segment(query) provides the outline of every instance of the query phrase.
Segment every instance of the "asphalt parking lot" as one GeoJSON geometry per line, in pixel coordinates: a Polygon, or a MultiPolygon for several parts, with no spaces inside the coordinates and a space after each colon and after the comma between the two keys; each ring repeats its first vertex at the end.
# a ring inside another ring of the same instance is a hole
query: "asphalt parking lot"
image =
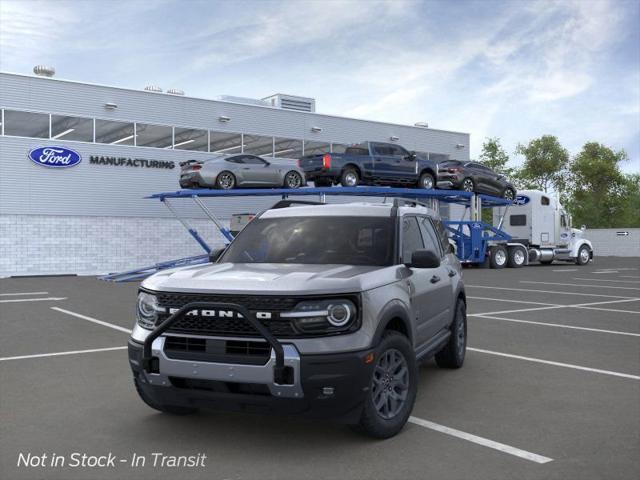
{"type": "Polygon", "coordinates": [[[640,474],[640,258],[599,258],[585,267],[563,264],[502,270],[466,269],[464,273],[469,305],[469,350],[463,369],[445,372],[430,362],[421,367],[419,392],[411,423],[396,437],[382,442],[359,436],[344,426],[299,419],[236,414],[204,413],[188,417],[172,417],[152,411],[138,399],[132,384],[125,346],[132,323],[137,284],[109,284],[90,277],[9,278],[0,280],[0,410],[0,477],[8,479],[120,479],[125,478],[290,479],[312,478],[335,479],[465,479],[565,479],[638,478],[640,474]],[[145,466],[133,467],[130,460],[103,467],[17,466],[20,454],[69,456],[74,452],[130,459],[134,454],[148,458],[145,466]],[[175,468],[150,464],[153,452],[171,455],[206,455],[205,466],[175,468]]]}

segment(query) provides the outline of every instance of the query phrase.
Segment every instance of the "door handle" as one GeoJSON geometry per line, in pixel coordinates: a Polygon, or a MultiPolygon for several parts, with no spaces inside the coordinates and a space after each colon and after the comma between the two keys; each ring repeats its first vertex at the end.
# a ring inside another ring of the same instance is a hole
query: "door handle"
{"type": "Polygon", "coordinates": [[[441,280],[439,276],[435,275],[431,277],[430,282],[430,283],[434,284],[440,281],[441,280]]]}
{"type": "Polygon", "coordinates": [[[454,270],[449,270],[448,272],[448,276],[451,277],[453,277],[457,275],[457,272],[454,270]]]}

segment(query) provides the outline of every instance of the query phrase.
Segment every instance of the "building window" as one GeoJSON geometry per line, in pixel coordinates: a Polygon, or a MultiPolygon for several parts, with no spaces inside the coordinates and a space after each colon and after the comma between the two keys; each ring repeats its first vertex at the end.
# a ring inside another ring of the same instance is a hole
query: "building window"
{"type": "Polygon", "coordinates": [[[157,148],[171,148],[173,144],[173,131],[172,127],[149,124],[136,123],[136,146],[152,147],[157,148]]]}
{"type": "Polygon", "coordinates": [[[56,139],[89,142],[93,142],[93,119],[58,115],[52,115],[51,120],[51,138],[56,139]]]}
{"type": "Polygon", "coordinates": [[[208,151],[208,132],[204,130],[181,128],[176,127],[174,132],[175,136],[174,141],[174,149],[187,150],[204,151],[204,152],[208,151]]]}
{"type": "Polygon", "coordinates": [[[273,156],[273,137],[268,137],[255,135],[251,135],[243,134],[244,142],[244,153],[263,156],[273,156]]]}
{"type": "Polygon", "coordinates": [[[297,159],[302,157],[303,142],[300,140],[283,138],[275,137],[274,140],[274,157],[284,158],[288,158],[297,159]]]}
{"type": "Polygon", "coordinates": [[[210,131],[210,153],[227,154],[233,154],[242,153],[243,142],[242,141],[242,135],[236,133],[220,132],[210,131]]]}
{"type": "Polygon", "coordinates": [[[331,147],[330,143],[321,142],[313,141],[304,141],[304,155],[312,155],[328,153],[331,151],[331,147]]]}
{"type": "Polygon", "coordinates": [[[116,121],[95,119],[95,141],[98,143],[125,145],[134,145],[134,124],[132,123],[116,121]]]}
{"type": "Polygon", "coordinates": [[[8,110],[4,110],[4,134],[10,136],[18,136],[38,138],[49,138],[49,126],[50,118],[48,114],[8,110]]]}

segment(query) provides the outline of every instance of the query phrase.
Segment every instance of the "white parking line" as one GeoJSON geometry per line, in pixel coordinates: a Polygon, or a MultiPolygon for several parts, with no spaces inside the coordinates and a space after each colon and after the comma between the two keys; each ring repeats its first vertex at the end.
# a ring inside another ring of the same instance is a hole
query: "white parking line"
{"type": "MultiPolygon", "coordinates": [[[[597,279],[590,278],[572,277],[573,280],[578,280],[597,281],[608,282],[623,283],[634,284],[638,285],[638,281],[629,281],[619,280],[599,278],[597,279]]],[[[605,286],[607,285],[602,285],[605,286]]]]}
{"type": "Polygon", "coordinates": [[[636,300],[636,297],[632,297],[613,295],[609,295],[590,293],[567,292],[530,289],[503,287],[490,286],[482,285],[466,285],[466,287],[473,288],[480,288],[500,290],[511,291],[523,292],[530,293],[534,292],[537,293],[544,293],[566,295],[580,296],[597,297],[602,297],[623,299],[627,299],[636,300]]]}
{"type": "Polygon", "coordinates": [[[465,298],[470,299],[482,300],[495,301],[512,303],[529,304],[537,305],[552,306],[556,306],[556,304],[537,302],[522,300],[514,300],[498,298],[478,297],[472,296],[468,296],[465,298]]]}
{"type": "Polygon", "coordinates": [[[106,322],[90,317],[57,307],[51,307],[51,309],[56,311],[70,315],[90,322],[110,328],[127,333],[131,333],[132,330],[113,324],[106,322]]]}
{"type": "Polygon", "coordinates": [[[433,422],[416,417],[410,416],[408,421],[413,424],[455,437],[483,446],[490,448],[540,464],[551,462],[554,459],[543,456],[485,438],[462,431],[441,425],[433,422]]]}
{"type": "Polygon", "coordinates": [[[633,278],[640,279],[640,276],[634,275],[621,275],[620,278],[633,278]]]}
{"type": "Polygon", "coordinates": [[[640,290],[640,287],[622,287],[618,286],[598,285],[581,284],[569,283],[556,283],[552,282],[530,281],[522,281],[521,279],[520,283],[533,284],[543,284],[550,285],[569,286],[584,287],[601,288],[613,289],[636,290],[640,290]]]}
{"type": "Polygon", "coordinates": [[[605,271],[596,271],[592,273],[594,274],[608,274],[619,273],[619,271],[617,270],[609,270],[605,271]]]}
{"type": "Polygon", "coordinates": [[[498,311],[477,313],[474,315],[494,315],[512,313],[537,311],[564,308],[581,308],[614,312],[635,313],[639,312],[632,311],[612,309],[598,307],[594,307],[594,305],[599,305],[616,303],[620,303],[640,301],[640,298],[630,298],[626,299],[623,299],[607,301],[584,303],[578,304],[560,305],[546,304],[549,306],[541,307],[498,311]]]}
{"type": "Polygon", "coordinates": [[[640,333],[625,332],[602,329],[575,326],[571,325],[542,322],[525,320],[499,317],[481,314],[467,314],[467,316],[503,321],[518,323],[530,324],[544,326],[563,328],[587,331],[601,333],[614,334],[618,335],[640,337],[640,333]]]}
{"type": "Polygon", "coordinates": [[[0,361],[6,361],[27,359],[69,355],[89,353],[110,351],[126,349],[129,348],[126,346],[121,346],[117,347],[113,347],[93,349],[59,352],[42,354],[26,355],[20,356],[6,357],[0,358],[0,361]]]}
{"type": "Polygon", "coordinates": [[[640,314],[640,311],[629,310],[613,309],[595,307],[585,306],[576,306],[575,308],[594,310],[610,312],[618,313],[639,314],[640,314]]]}
{"type": "Polygon", "coordinates": [[[517,355],[469,347],[467,347],[467,350],[481,353],[526,361],[573,369],[595,373],[597,373],[636,380],[640,380],[640,376],[624,373],[612,371],[591,368],[573,364],[570,364],[552,361],[536,358],[517,355]]]}
{"type": "Polygon", "coordinates": [[[48,292],[23,292],[19,293],[0,293],[0,296],[16,296],[35,295],[47,295],[50,293],[48,292]]]}
{"type": "Polygon", "coordinates": [[[580,270],[578,269],[554,269],[556,270],[552,270],[552,272],[572,272],[580,270]]]}
{"type": "Polygon", "coordinates": [[[27,298],[19,299],[6,299],[0,300],[0,303],[13,303],[26,302],[49,301],[58,301],[65,300],[68,298],[66,297],[47,297],[45,298],[33,298],[25,299],[27,298]]]}

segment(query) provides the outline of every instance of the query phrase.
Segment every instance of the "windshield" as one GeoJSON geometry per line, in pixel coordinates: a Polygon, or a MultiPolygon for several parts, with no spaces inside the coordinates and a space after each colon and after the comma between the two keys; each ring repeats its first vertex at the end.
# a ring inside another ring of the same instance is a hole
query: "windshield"
{"type": "Polygon", "coordinates": [[[393,238],[394,224],[392,217],[349,217],[315,216],[313,217],[298,217],[255,219],[248,224],[230,245],[218,262],[245,263],[287,263],[310,264],[337,264],[383,266],[392,265],[394,256],[393,238]]]}

